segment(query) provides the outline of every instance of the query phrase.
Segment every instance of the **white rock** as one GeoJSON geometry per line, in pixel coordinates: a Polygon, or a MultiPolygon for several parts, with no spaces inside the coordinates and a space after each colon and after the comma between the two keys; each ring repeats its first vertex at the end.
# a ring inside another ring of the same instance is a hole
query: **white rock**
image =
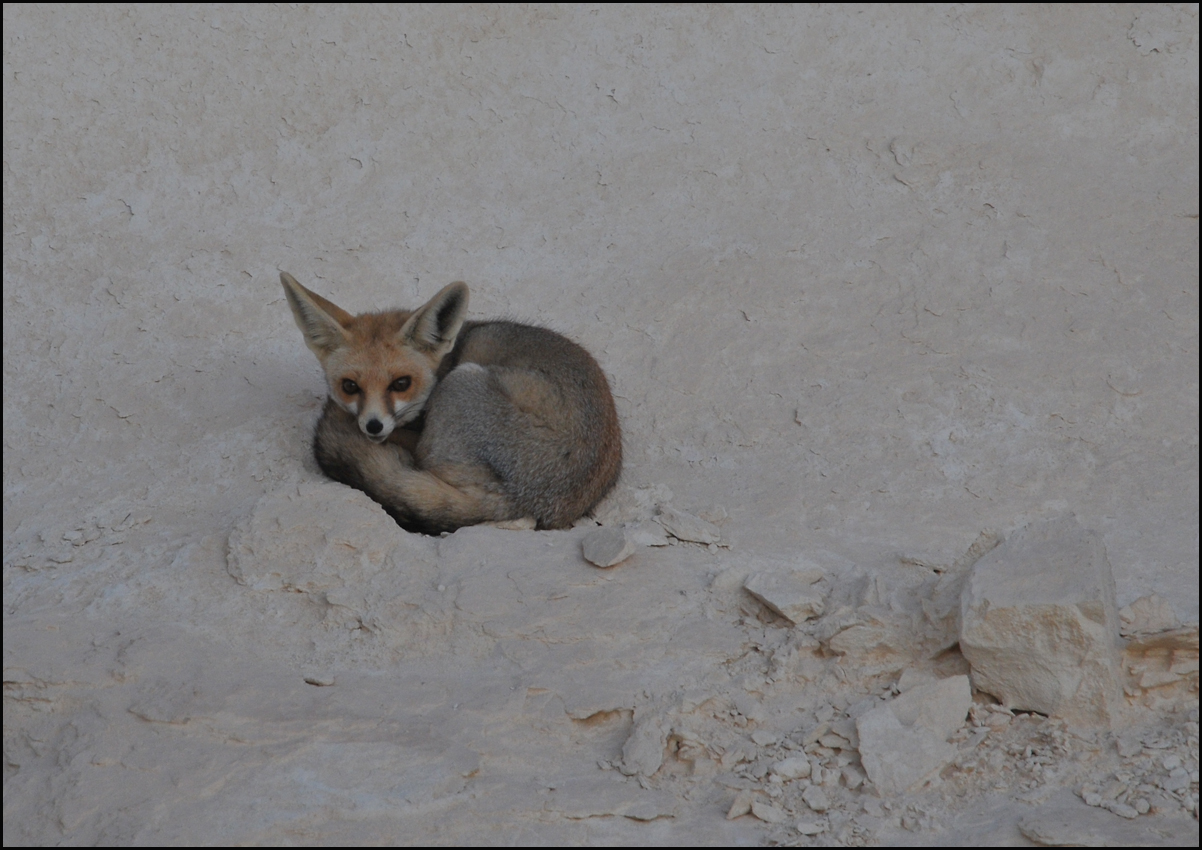
{"type": "Polygon", "coordinates": [[[853,766],[849,765],[844,767],[841,773],[843,782],[846,787],[852,790],[859,788],[863,783],[866,778],[863,772],[853,766]]]}
{"type": "Polygon", "coordinates": [[[955,757],[956,747],[948,742],[949,737],[963,725],[971,703],[971,690],[967,676],[954,676],[929,685],[918,685],[895,699],[861,716],[856,722],[861,760],[868,776],[882,795],[892,795],[913,788],[935,775],[955,757]]]}
{"type": "Polygon", "coordinates": [[[773,746],[779,742],[779,737],[770,731],[766,730],[757,730],[750,735],[753,742],[760,746],[773,746]]]}
{"type": "Polygon", "coordinates": [[[993,695],[1010,708],[1031,710],[1085,724],[1108,724],[1114,715],[1119,697],[1118,615],[1114,600],[1115,588],[1104,545],[1097,533],[1082,528],[1072,515],[1025,527],[975,564],[962,593],[960,647],[971,666],[974,687],[993,695]]]}
{"type": "Polygon", "coordinates": [[[626,775],[652,776],[661,766],[668,733],[661,716],[648,709],[635,709],[634,727],[623,747],[620,771],[626,775]]]}
{"type": "Polygon", "coordinates": [[[604,568],[613,566],[630,557],[637,549],[635,543],[630,540],[623,529],[603,527],[588,533],[582,541],[582,552],[585,559],[596,566],[604,568]]]}
{"type": "Polygon", "coordinates": [[[1106,807],[1096,808],[1081,805],[1068,790],[1062,789],[1053,794],[1048,802],[1020,819],[1018,826],[1023,835],[1038,845],[1049,846],[1119,847],[1144,846],[1198,846],[1198,822],[1192,818],[1163,817],[1157,819],[1154,830],[1147,825],[1118,819],[1106,807]]]}
{"type": "Polygon", "coordinates": [[[810,776],[811,772],[811,764],[809,758],[805,756],[793,756],[777,762],[771,768],[771,773],[780,776],[782,780],[787,781],[810,776]]]}
{"type": "Polygon", "coordinates": [[[814,590],[812,585],[823,577],[823,571],[815,567],[802,566],[793,568],[785,567],[781,569],[753,574],[746,580],[744,587],[750,594],[774,611],[795,625],[821,615],[826,608],[822,595],[814,590]]]}
{"type": "Polygon", "coordinates": [[[732,820],[738,817],[751,813],[755,795],[752,791],[745,789],[739,791],[726,816],[726,820],[732,820]]]}
{"type": "Polygon", "coordinates": [[[1180,623],[1171,606],[1167,601],[1154,594],[1136,600],[1119,611],[1122,635],[1147,634],[1179,628],[1180,623]]]}
{"type": "Polygon", "coordinates": [[[810,785],[803,790],[802,797],[807,806],[816,812],[821,813],[830,808],[830,802],[825,792],[821,787],[814,785],[810,785]]]}
{"type": "Polygon", "coordinates": [[[718,527],[694,515],[677,510],[669,506],[661,506],[660,515],[655,518],[672,536],[680,540],[707,544],[719,542],[721,538],[718,527]]]}
{"type": "Polygon", "coordinates": [[[1114,814],[1127,819],[1133,819],[1137,817],[1139,813],[1135,808],[1129,805],[1115,801],[1107,801],[1104,807],[1114,814]]]}
{"type": "Polygon", "coordinates": [[[629,526],[625,529],[629,539],[638,546],[653,547],[668,546],[671,540],[663,526],[656,522],[648,521],[629,526]]]}
{"type": "Polygon", "coordinates": [[[760,800],[754,800],[751,804],[751,813],[757,818],[763,822],[775,824],[784,822],[787,818],[786,813],[766,801],[760,800]]]}
{"type": "Polygon", "coordinates": [[[814,835],[822,833],[826,830],[826,825],[824,821],[808,820],[799,820],[796,825],[798,832],[804,835],[814,835]]]}

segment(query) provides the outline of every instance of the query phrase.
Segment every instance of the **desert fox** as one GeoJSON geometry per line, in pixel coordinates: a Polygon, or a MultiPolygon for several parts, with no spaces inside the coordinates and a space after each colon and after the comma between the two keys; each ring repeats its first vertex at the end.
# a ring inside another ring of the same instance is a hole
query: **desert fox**
{"type": "Polygon", "coordinates": [[[621,437],[614,403],[603,371],[583,348],[551,330],[508,321],[465,321],[469,290],[463,282],[449,284],[419,309],[352,315],[300,285],[290,274],[280,277],[296,323],[324,370],[330,392],[315,432],[314,451],[318,466],[331,478],[361,490],[383,506],[404,528],[435,533],[482,522],[533,517],[540,529],[566,528],[596,505],[615,484],[621,469],[621,437]]]}

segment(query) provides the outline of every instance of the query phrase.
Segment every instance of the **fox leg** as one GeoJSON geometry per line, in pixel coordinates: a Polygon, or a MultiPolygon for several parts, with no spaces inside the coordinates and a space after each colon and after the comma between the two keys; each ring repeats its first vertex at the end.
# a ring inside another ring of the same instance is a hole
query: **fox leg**
{"type": "Polygon", "coordinates": [[[517,519],[521,514],[487,469],[471,464],[443,464],[431,469],[416,469],[408,450],[389,442],[375,445],[360,432],[356,420],[331,401],[327,402],[315,434],[314,451],[317,462],[325,474],[335,480],[361,490],[384,507],[402,526],[428,532],[452,531],[460,527],[488,521],[517,519]]]}

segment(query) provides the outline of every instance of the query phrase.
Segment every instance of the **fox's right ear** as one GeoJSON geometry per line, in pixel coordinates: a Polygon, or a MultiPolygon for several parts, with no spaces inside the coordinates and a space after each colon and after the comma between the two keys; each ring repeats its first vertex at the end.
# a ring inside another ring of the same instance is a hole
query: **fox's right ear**
{"type": "Polygon", "coordinates": [[[303,287],[288,272],[281,272],[280,278],[296,324],[301,331],[308,346],[320,360],[324,361],[325,357],[338,347],[347,344],[349,337],[344,327],[354,318],[348,313],[327,300],[303,287]]]}

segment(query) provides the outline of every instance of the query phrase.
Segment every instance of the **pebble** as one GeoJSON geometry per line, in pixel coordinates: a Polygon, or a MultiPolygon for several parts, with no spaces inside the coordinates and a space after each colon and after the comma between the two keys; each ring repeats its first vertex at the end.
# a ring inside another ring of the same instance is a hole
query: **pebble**
{"type": "Polygon", "coordinates": [[[795,625],[822,615],[825,609],[824,601],[821,593],[812,589],[812,585],[823,577],[821,569],[783,569],[774,571],[752,574],[744,584],[744,589],[774,611],[795,625]]]}
{"type": "Polygon", "coordinates": [[[860,787],[866,779],[865,775],[855,767],[848,766],[843,768],[842,773],[843,782],[847,788],[854,790],[860,787]]]}
{"type": "Polygon", "coordinates": [[[826,824],[822,821],[816,821],[802,820],[797,822],[796,827],[799,833],[806,835],[814,835],[822,833],[826,830],[826,824]]]}
{"type": "Polygon", "coordinates": [[[813,810],[820,813],[824,812],[831,807],[828,797],[821,787],[814,785],[810,785],[802,792],[802,798],[806,805],[813,810]]]}
{"type": "Polygon", "coordinates": [[[1126,804],[1115,801],[1108,801],[1105,808],[1118,816],[1129,819],[1133,819],[1137,817],[1139,813],[1136,808],[1126,804]]]}
{"type": "Polygon", "coordinates": [[[660,515],[656,519],[672,536],[680,540],[705,544],[718,543],[721,539],[719,529],[714,525],[694,515],[666,506],[662,506],[660,515]]]}
{"type": "Polygon", "coordinates": [[[755,817],[764,822],[775,824],[784,822],[787,818],[786,813],[765,801],[755,800],[751,804],[751,812],[755,817]]]}
{"type": "Polygon", "coordinates": [[[1169,777],[1160,780],[1160,786],[1166,791],[1171,793],[1176,792],[1188,787],[1190,784],[1190,778],[1187,771],[1182,768],[1177,768],[1170,773],[1169,777]]]}
{"type": "Polygon", "coordinates": [[[809,759],[804,756],[793,756],[777,762],[772,766],[771,771],[774,775],[780,776],[782,780],[787,781],[811,776],[811,765],[809,759]]]}
{"type": "Polygon", "coordinates": [[[607,568],[622,562],[635,553],[637,547],[627,536],[623,528],[601,527],[587,534],[582,541],[582,551],[585,559],[598,567],[607,568]]]}
{"type": "Polygon", "coordinates": [[[732,820],[752,812],[752,804],[755,798],[754,793],[749,790],[743,789],[737,794],[726,816],[726,820],[732,820]]]}
{"type": "Polygon", "coordinates": [[[1132,738],[1119,738],[1116,742],[1116,749],[1120,757],[1127,758],[1134,756],[1140,753],[1142,749],[1142,745],[1139,741],[1132,738]]]}

